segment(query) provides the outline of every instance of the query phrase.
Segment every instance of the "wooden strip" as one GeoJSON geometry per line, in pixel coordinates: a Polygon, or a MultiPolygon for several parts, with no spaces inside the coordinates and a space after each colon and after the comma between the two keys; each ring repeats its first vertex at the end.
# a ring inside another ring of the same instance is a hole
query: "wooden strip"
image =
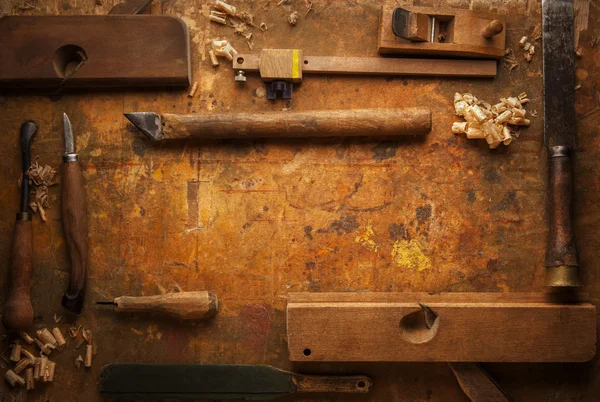
{"type": "MultiPolygon", "coordinates": [[[[388,75],[424,76],[467,77],[494,77],[497,72],[496,60],[456,60],[397,58],[373,57],[341,57],[319,56],[304,56],[301,73],[339,74],[388,75]]],[[[266,80],[270,80],[278,78],[272,72],[271,68],[266,68],[258,55],[240,54],[233,62],[233,68],[248,71],[261,71],[261,77],[266,80]]]]}
{"type": "Polygon", "coordinates": [[[462,390],[469,398],[473,402],[512,402],[512,398],[508,397],[477,363],[463,363],[454,362],[448,364],[454,374],[462,390]]]}
{"type": "Polygon", "coordinates": [[[61,85],[66,87],[188,86],[190,66],[188,32],[184,22],[179,18],[161,15],[124,15],[90,16],[8,16],[0,18],[0,88],[55,88],[61,85]],[[74,68],[82,62],[79,69],[74,68]]]}
{"type": "Polygon", "coordinates": [[[529,294],[457,294],[435,295],[424,294],[366,293],[326,294],[290,294],[287,310],[287,328],[290,357],[292,361],[403,361],[500,362],[580,362],[589,360],[596,354],[596,308],[589,303],[557,304],[544,301],[546,296],[529,294]],[[429,328],[419,303],[428,306],[438,316],[429,328]]]}

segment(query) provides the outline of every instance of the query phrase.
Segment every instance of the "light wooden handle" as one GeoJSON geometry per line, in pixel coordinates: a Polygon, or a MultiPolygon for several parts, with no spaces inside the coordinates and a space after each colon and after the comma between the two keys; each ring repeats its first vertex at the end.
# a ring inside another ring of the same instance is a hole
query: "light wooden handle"
{"type": "Polygon", "coordinates": [[[15,228],[14,240],[12,248],[10,276],[11,275],[10,287],[2,319],[4,327],[9,330],[24,330],[28,328],[33,324],[34,314],[30,296],[32,265],[32,222],[29,220],[17,220],[15,228]]]}
{"type": "Polygon", "coordinates": [[[431,131],[431,111],[426,108],[408,108],[406,109],[371,109],[295,112],[249,113],[231,114],[196,114],[186,115],[164,114],[162,118],[164,139],[210,139],[229,138],[233,139],[256,138],[324,137],[339,136],[345,137],[354,136],[381,136],[422,135],[431,131]]]}
{"type": "Polygon", "coordinates": [[[482,36],[487,39],[489,39],[499,34],[503,31],[504,27],[502,22],[498,20],[493,20],[484,28],[482,32],[482,36]]]}
{"type": "Polygon", "coordinates": [[[79,162],[70,162],[62,164],[62,222],[71,268],[69,286],[62,299],[62,306],[75,314],[80,314],[84,303],[88,262],[88,228],[87,205],[81,168],[79,162]]]}
{"type": "Polygon", "coordinates": [[[163,294],[164,295],[134,297],[126,296],[119,297],[114,300],[115,305],[115,310],[119,312],[140,312],[161,314],[184,320],[202,320],[213,316],[216,312],[218,308],[218,300],[216,294],[205,291],[197,291],[195,292],[186,292],[163,294]]]}
{"type": "Polygon", "coordinates": [[[308,393],[321,392],[325,393],[329,392],[346,393],[368,393],[372,386],[372,382],[370,378],[366,376],[329,376],[292,374],[292,378],[297,387],[297,392],[303,392],[308,393]]]}

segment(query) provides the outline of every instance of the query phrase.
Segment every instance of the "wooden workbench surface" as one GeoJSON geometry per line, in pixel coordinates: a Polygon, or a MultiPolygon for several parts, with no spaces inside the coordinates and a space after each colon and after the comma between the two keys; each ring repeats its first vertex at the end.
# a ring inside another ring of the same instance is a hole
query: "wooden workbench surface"
{"type": "MultiPolygon", "coordinates": [[[[194,98],[187,98],[187,90],[141,91],[83,91],[64,93],[57,100],[45,95],[0,95],[1,158],[0,166],[0,285],[6,289],[15,213],[18,209],[20,164],[17,132],[22,121],[33,118],[40,126],[31,149],[38,162],[58,167],[63,152],[62,112],[70,116],[87,185],[89,211],[90,265],[88,295],[84,314],[75,320],[60,308],[60,298],[67,285],[69,271],[60,217],[60,183],[50,189],[51,205],[48,223],[34,215],[34,258],[33,299],[37,327],[54,326],[53,314],[61,315],[63,333],[72,321],[92,330],[97,351],[92,368],[76,370],[72,360],[84,350],[75,350],[73,345],[52,357],[58,364],[54,383],[37,387],[28,400],[34,401],[46,394],[50,401],[98,401],[97,384],[101,365],[116,362],[181,363],[264,363],[287,369],[310,372],[370,374],[374,380],[373,392],[366,396],[305,396],[286,399],[314,401],[468,401],[445,363],[292,365],[288,362],[285,326],[286,293],[294,291],[369,291],[492,292],[543,291],[546,233],[546,153],[543,147],[541,45],[530,64],[523,61],[510,75],[500,64],[496,79],[457,79],[309,76],[295,89],[292,102],[270,102],[255,93],[263,85],[257,75],[248,74],[248,83],[239,86],[227,61],[212,69],[204,42],[216,37],[229,39],[239,52],[250,52],[245,39],[224,26],[208,22],[209,1],[155,0],[151,13],[181,16],[190,28],[193,78],[200,86],[194,98]],[[377,141],[368,138],[273,141],[227,141],[154,145],[145,140],[121,114],[133,111],[193,113],[404,107],[429,106],[433,115],[433,130],[427,137],[377,141]],[[484,141],[474,141],[451,134],[453,93],[470,92],[490,102],[526,91],[531,100],[526,108],[539,114],[511,145],[490,151],[484,141]],[[220,311],[214,319],[200,324],[178,324],[168,320],[117,314],[93,302],[123,295],[149,295],[176,289],[213,291],[220,297],[220,311]]],[[[309,14],[304,0],[231,2],[268,25],[268,31],[253,30],[254,53],[263,48],[301,47],[306,55],[375,56],[380,1],[315,1],[309,14]],[[299,23],[291,28],[286,18],[294,9],[300,13],[299,23]]],[[[595,304],[600,294],[597,259],[600,248],[600,140],[596,133],[600,96],[600,51],[589,42],[598,32],[599,8],[592,0],[588,30],[581,33],[582,58],[577,59],[577,106],[579,143],[575,157],[576,185],[576,230],[585,290],[595,304]]],[[[596,401],[600,392],[600,364],[596,361],[584,364],[488,364],[484,366],[516,401],[596,401]]],[[[415,0],[414,5],[438,6],[444,4],[504,14],[509,22],[506,40],[521,61],[517,42],[541,22],[539,1],[415,0]]],[[[34,9],[21,9],[21,0],[0,3],[5,14],[107,14],[115,0],[29,0],[34,9]]]]}

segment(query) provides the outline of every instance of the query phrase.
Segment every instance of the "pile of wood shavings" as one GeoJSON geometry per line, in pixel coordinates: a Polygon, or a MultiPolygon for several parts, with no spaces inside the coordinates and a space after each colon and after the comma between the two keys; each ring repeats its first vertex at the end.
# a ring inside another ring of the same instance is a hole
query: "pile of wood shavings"
{"type": "MultiPolygon", "coordinates": [[[[248,47],[251,49],[253,48],[253,43],[252,39],[253,35],[251,28],[259,28],[254,21],[254,15],[245,11],[240,11],[234,6],[220,0],[216,0],[214,7],[217,8],[210,11],[209,19],[213,22],[228,26],[234,29],[234,33],[242,36],[246,39],[248,47]]],[[[266,26],[263,22],[261,26],[263,25],[266,26]]]]}
{"type": "Polygon", "coordinates": [[[42,221],[46,222],[47,220],[46,211],[50,206],[48,194],[48,187],[57,184],[53,181],[57,171],[48,165],[41,166],[35,159],[27,172],[27,177],[28,175],[30,185],[34,187],[31,192],[30,196],[32,199],[29,204],[30,208],[35,212],[39,212],[42,221]]]}
{"type": "Polygon", "coordinates": [[[455,93],[454,98],[454,106],[456,115],[464,117],[466,121],[462,122],[454,122],[452,126],[452,132],[455,134],[465,134],[470,139],[485,138],[490,148],[495,149],[502,143],[508,146],[514,138],[518,137],[518,131],[508,126],[529,126],[530,120],[526,118],[527,112],[522,106],[530,101],[525,92],[516,97],[501,98],[499,103],[492,106],[488,103],[478,99],[470,93],[455,93]]]}

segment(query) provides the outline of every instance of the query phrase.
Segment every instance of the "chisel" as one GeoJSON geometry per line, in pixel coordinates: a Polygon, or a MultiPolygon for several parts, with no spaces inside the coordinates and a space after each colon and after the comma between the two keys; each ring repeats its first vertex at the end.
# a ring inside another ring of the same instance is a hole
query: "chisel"
{"type": "Polygon", "coordinates": [[[431,111],[426,108],[407,108],[405,109],[364,109],[294,112],[238,113],[174,114],[160,114],[152,112],[132,112],[124,115],[151,141],[175,140],[236,139],[311,137],[328,137],[422,135],[431,131],[431,111]]]}
{"type": "Polygon", "coordinates": [[[572,0],[542,0],[543,51],[544,126],[544,141],[548,150],[549,230],[546,258],[546,287],[570,288],[580,286],[578,258],[572,221],[573,187],[573,177],[572,154],[576,138],[575,85],[573,33],[574,15],[572,0]]]}
{"type": "Polygon", "coordinates": [[[61,196],[62,208],[62,222],[63,230],[66,241],[71,268],[70,281],[61,303],[66,309],[76,314],[80,314],[83,308],[86,284],[88,260],[88,227],[87,204],[81,167],[78,161],[72,127],[67,115],[63,113],[65,152],[63,156],[61,188],[62,192],[61,196]]]}
{"type": "Polygon", "coordinates": [[[21,199],[20,212],[17,213],[14,238],[12,247],[10,276],[11,276],[10,288],[2,317],[3,326],[9,330],[25,330],[33,324],[34,314],[30,296],[31,286],[32,260],[32,226],[31,215],[28,211],[29,205],[29,180],[27,173],[30,167],[30,142],[39,127],[32,121],[26,121],[21,125],[20,134],[20,140],[22,167],[21,199]]]}
{"type": "Polygon", "coordinates": [[[218,301],[217,296],[213,293],[205,291],[196,291],[194,292],[188,292],[170,293],[161,295],[132,297],[130,296],[123,296],[115,298],[114,301],[104,301],[96,302],[96,304],[109,305],[114,305],[115,312],[130,312],[151,313],[163,315],[183,320],[202,320],[213,316],[217,312],[218,306],[218,301]]]}
{"type": "Polygon", "coordinates": [[[121,400],[231,400],[235,399],[250,400],[267,400],[295,393],[367,393],[371,389],[372,383],[370,378],[362,375],[338,376],[305,375],[287,372],[265,365],[200,365],[110,364],[102,368],[99,388],[102,395],[107,398],[121,400]]]}

